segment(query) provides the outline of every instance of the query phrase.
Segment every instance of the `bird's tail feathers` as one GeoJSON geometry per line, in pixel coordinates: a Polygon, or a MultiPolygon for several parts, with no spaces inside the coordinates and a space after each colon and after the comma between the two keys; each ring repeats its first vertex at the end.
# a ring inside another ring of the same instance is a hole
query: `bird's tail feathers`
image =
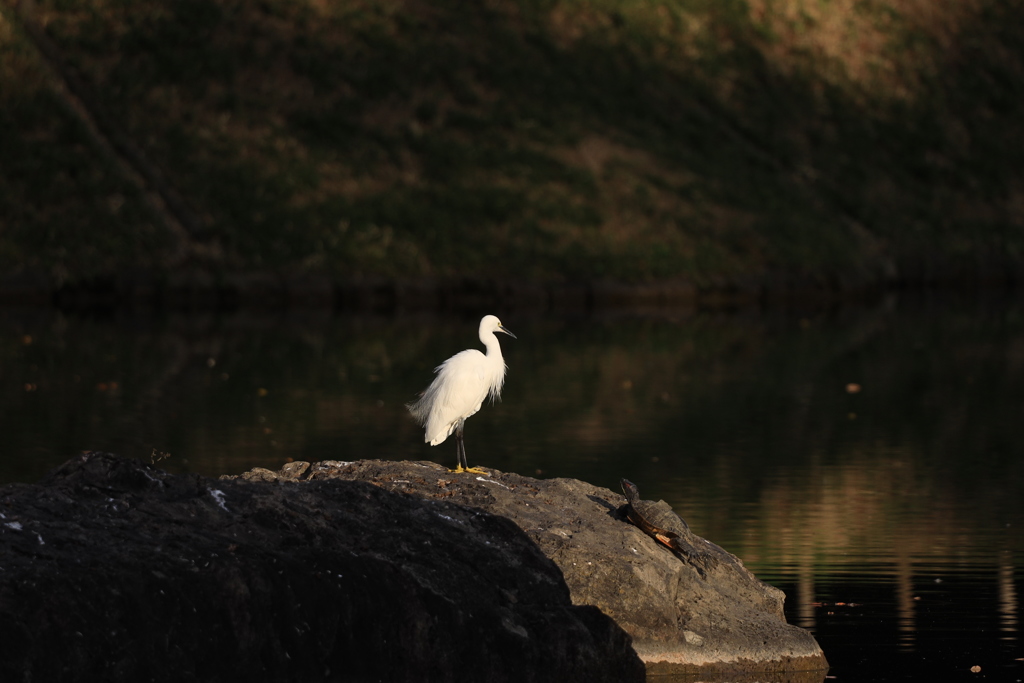
{"type": "Polygon", "coordinates": [[[436,386],[433,384],[422,392],[417,400],[406,404],[407,408],[417,423],[422,426],[426,424],[430,414],[431,408],[435,401],[437,390],[436,386]]]}

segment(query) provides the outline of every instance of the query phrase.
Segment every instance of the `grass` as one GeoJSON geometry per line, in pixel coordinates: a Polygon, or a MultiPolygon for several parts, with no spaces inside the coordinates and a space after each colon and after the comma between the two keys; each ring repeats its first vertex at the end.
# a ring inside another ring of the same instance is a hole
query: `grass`
{"type": "MultiPolygon", "coordinates": [[[[544,280],[690,281],[698,285],[753,280],[770,286],[794,277],[838,284],[1020,274],[1024,248],[1024,185],[1016,156],[1024,141],[1024,37],[1015,0],[962,0],[938,6],[918,0],[872,1],[498,0],[469,7],[453,3],[285,1],[50,0],[37,2],[36,20],[109,115],[200,217],[188,260],[219,270],[250,269],[396,277],[474,276],[544,280]]],[[[1,4],[0,123],[6,131],[0,175],[0,267],[41,269],[70,282],[120,273],[125,267],[172,268],[176,241],[117,164],[102,155],[61,100],[55,75],[32,46],[9,4],[1,4]]]]}

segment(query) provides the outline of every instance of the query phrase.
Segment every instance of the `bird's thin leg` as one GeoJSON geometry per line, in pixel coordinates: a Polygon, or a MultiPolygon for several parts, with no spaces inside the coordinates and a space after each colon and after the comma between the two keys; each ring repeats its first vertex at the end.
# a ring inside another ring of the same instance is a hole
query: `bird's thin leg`
{"type": "Polygon", "coordinates": [[[463,425],[461,422],[456,431],[457,453],[457,471],[462,471],[468,469],[468,463],[465,448],[463,434],[463,425]]]}
{"type": "Polygon", "coordinates": [[[455,431],[457,446],[457,458],[458,462],[457,467],[454,471],[457,473],[466,472],[481,474],[489,474],[485,471],[478,468],[469,468],[465,448],[463,435],[464,427],[464,420],[459,423],[455,431]]]}

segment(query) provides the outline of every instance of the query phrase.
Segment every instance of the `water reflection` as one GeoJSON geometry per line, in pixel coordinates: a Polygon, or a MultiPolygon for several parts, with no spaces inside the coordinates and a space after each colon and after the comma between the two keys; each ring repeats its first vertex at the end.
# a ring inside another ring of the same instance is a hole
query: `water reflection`
{"type": "MultiPolygon", "coordinates": [[[[740,556],[757,574],[787,591],[790,621],[815,631],[839,677],[860,680],[911,680],[930,666],[968,676],[974,664],[1023,678],[1017,639],[1024,521],[1024,464],[1017,438],[1024,411],[1024,314],[1009,302],[890,299],[868,306],[835,310],[563,317],[498,311],[520,339],[502,348],[510,369],[501,404],[482,412],[467,425],[466,445],[472,463],[539,476],[572,476],[614,489],[625,475],[650,497],[668,499],[698,532],[740,556]]],[[[163,466],[214,475],[297,460],[379,458],[428,459],[454,466],[454,443],[429,448],[402,406],[430,380],[433,363],[475,343],[478,314],[450,317],[345,318],[318,314],[76,318],[49,311],[8,312],[0,323],[0,425],[6,437],[0,481],[32,481],[79,450],[101,449],[146,459],[155,451],[171,454],[163,466]]]]}
{"type": "Polygon", "coordinates": [[[998,581],[999,595],[998,599],[1000,618],[1000,631],[1002,640],[1016,644],[1017,638],[1020,609],[1018,601],[1014,575],[1017,568],[1013,560],[1013,555],[1011,551],[1005,550],[1000,553],[1000,559],[998,571],[998,581]]]}

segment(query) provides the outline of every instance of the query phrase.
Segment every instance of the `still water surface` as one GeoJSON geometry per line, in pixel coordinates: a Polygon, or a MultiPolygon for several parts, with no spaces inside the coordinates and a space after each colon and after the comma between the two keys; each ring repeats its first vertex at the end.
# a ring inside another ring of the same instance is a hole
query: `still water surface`
{"type": "MultiPolygon", "coordinates": [[[[621,476],[637,482],[643,497],[670,501],[695,531],[740,556],[759,577],[786,590],[788,619],[814,632],[832,665],[829,677],[839,681],[1024,680],[1024,650],[1020,635],[1024,544],[1024,462],[1020,440],[1024,412],[1024,307],[1004,299],[893,296],[870,305],[835,309],[705,313],[690,311],[569,315],[493,310],[519,339],[500,338],[510,368],[502,403],[486,407],[466,424],[469,463],[541,477],[570,476],[615,489],[621,476]]],[[[381,458],[455,462],[454,442],[429,448],[402,406],[430,381],[433,367],[459,349],[476,346],[477,316],[354,317],[309,313],[158,316],[139,313],[86,318],[46,310],[0,311],[0,426],[6,442],[0,458],[0,483],[32,481],[80,450],[104,450],[148,460],[155,451],[171,455],[160,464],[168,469],[215,475],[298,460],[381,458]]]]}

